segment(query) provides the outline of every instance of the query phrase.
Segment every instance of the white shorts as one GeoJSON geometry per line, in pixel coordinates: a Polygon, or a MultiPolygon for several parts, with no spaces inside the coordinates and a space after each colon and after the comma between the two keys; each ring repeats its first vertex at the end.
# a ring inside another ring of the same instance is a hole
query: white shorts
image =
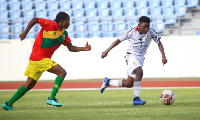
{"type": "Polygon", "coordinates": [[[144,59],[143,55],[142,57],[130,55],[126,55],[125,58],[127,65],[127,75],[132,77],[135,78],[136,76],[136,75],[133,71],[140,66],[143,67],[144,59]]]}

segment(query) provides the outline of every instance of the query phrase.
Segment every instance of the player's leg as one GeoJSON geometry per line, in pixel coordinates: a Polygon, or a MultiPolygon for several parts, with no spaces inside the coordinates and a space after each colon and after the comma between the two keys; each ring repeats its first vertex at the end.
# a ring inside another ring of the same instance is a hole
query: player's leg
{"type": "Polygon", "coordinates": [[[66,72],[61,66],[57,64],[58,65],[54,66],[48,70],[46,71],[53,73],[57,75],[56,79],[55,80],[53,88],[50,96],[47,101],[47,104],[55,106],[62,106],[62,104],[58,103],[56,98],[55,97],[61,86],[67,73],[66,72]]]}
{"type": "Polygon", "coordinates": [[[34,87],[37,82],[37,81],[32,78],[28,77],[26,82],[24,86],[23,84],[17,91],[10,99],[11,100],[9,100],[5,103],[3,104],[3,108],[6,110],[10,111],[13,110],[12,106],[14,102],[15,102],[21,98],[26,92],[34,87]]]}
{"type": "Polygon", "coordinates": [[[143,75],[143,71],[141,66],[139,67],[134,70],[134,72],[136,75],[134,82],[134,96],[133,105],[142,105],[146,103],[146,101],[144,101],[140,100],[140,96],[141,86],[141,82],[143,75]]]}
{"type": "Polygon", "coordinates": [[[101,87],[101,92],[102,94],[105,89],[106,88],[109,86],[124,87],[129,87],[127,88],[133,87],[133,84],[134,78],[130,76],[129,75],[126,81],[126,79],[116,80],[112,80],[106,77],[104,79],[103,83],[101,87]]]}

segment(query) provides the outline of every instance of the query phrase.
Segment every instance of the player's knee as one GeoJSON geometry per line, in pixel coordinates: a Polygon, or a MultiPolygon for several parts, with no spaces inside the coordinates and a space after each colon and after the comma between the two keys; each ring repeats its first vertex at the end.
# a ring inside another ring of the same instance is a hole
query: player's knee
{"type": "Polygon", "coordinates": [[[133,87],[133,83],[126,83],[126,87],[129,88],[133,87]]]}
{"type": "Polygon", "coordinates": [[[35,85],[36,84],[32,84],[28,85],[24,85],[27,90],[31,90],[35,85]]]}
{"type": "Polygon", "coordinates": [[[143,77],[143,71],[140,71],[136,73],[137,76],[142,77],[143,77]]]}
{"type": "Polygon", "coordinates": [[[67,73],[63,68],[63,70],[60,74],[61,77],[66,78],[64,77],[68,74],[67,73]]]}

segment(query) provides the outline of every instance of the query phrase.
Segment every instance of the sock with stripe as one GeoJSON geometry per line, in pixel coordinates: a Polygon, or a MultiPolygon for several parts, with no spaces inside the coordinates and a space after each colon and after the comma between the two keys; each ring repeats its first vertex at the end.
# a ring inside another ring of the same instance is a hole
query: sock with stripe
{"type": "Polygon", "coordinates": [[[51,94],[52,95],[48,98],[50,99],[55,98],[55,97],[61,86],[63,82],[64,78],[60,77],[61,76],[57,76],[55,80],[54,84],[51,94]]]}

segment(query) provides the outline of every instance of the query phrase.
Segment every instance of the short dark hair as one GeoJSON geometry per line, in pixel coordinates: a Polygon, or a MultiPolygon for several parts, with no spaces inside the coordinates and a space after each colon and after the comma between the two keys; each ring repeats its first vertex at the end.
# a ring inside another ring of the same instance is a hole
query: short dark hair
{"type": "Polygon", "coordinates": [[[139,18],[139,22],[143,22],[150,23],[150,18],[146,16],[142,16],[139,18]]]}
{"type": "Polygon", "coordinates": [[[56,19],[54,21],[58,23],[63,19],[65,20],[69,18],[69,15],[67,13],[63,12],[59,12],[56,16],[56,19]]]}

